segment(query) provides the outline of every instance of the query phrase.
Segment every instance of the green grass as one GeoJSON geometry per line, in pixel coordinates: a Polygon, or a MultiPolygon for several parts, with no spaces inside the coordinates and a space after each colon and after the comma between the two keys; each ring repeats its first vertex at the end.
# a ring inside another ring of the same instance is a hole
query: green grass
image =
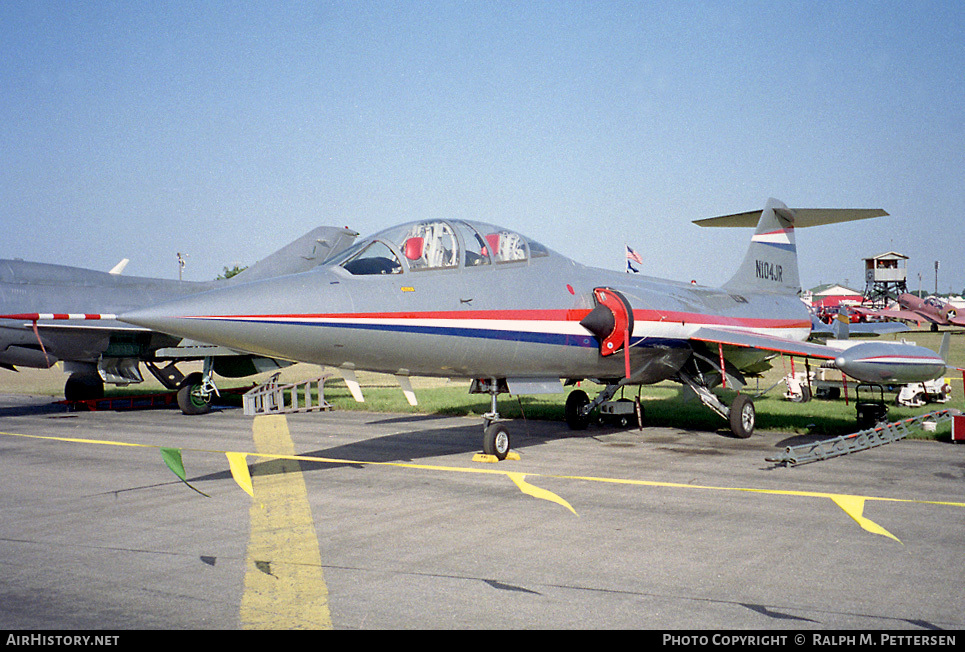
{"type": "MultiPolygon", "coordinates": [[[[363,384],[364,403],[357,403],[341,380],[332,378],[325,386],[325,398],[336,410],[480,417],[491,409],[489,395],[469,394],[467,383],[416,389],[419,405],[410,407],[398,386],[383,383],[363,384]]],[[[856,414],[853,389],[849,393],[850,400],[813,400],[807,403],[794,403],[783,399],[783,384],[755,400],[758,430],[794,434],[814,434],[831,438],[856,431],[856,414]]],[[[728,430],[728,423],[696,400],[684,400],[679,385],[670,382],[641,388],[640,396],[645,415],[645,426],[716,432],[728,430]]],[[[563,423],[565,395],[519,396],[499,395],[498,407],[501,417],[512,419],[550,420],[563,423]]],[[[892,395],[888,414],[892,421],[916,416],[944,407],[952,407],[954,403],[927,405],[919,409],[895,406],[892,395]]],[[[950,424],[941,424],[936,432],[914,431],[909,438],[950,440],[950,424]]],[[[592,397],[603,387],[584,382],[581,387],[592,397]]],[[[624,396],[631,399],[637,395],[636,388],[627,388],[624,396]]],[[[733,392],[719,392],[727,403],[733,398],[733,392]]],[[[241,404],[240,396],[227,399],[237,405],[241,404]]]]}
{"type": "MultiPolygon", "coordinates": [[[[469,395],[466,387],[417,390],[419,405],[413,408],[405,400],[399,388],[377,387],[363,387],[366,403],[356,403],[343,384],[337,381],[326,385],[325,398],[339,410],[361,410],[382,412],[436,414],[459,416],[481,416],[490,410],[490,398],[486,395],[469,395]]],[[[782,387],[755,400],[758,430],[800,434],[816,434],[831,437],[856,431],[856,414],[853,392],[847,405],[843,399],[831,401],[813,400],[807,403],[793,403],[782,398],[782,387]]],[[[695,399],[688,401],[681,398],[680,386],[672,383],[663,383],[659,385],[644,387],[640,393],[645,426],[711,431],[728,430],[727,423],[695,399]]],[[[564,422],[564,395],[532,396],[515,397],[502,394],[497,402],[500,416],[564,422]]],[[[921,408],[897,407],[892,401],[889,405],[889,417],[892,421],[915,416],[945,407],[951,407],[953,403],[927,405],[921,408]]],[[[943,424],[933,433],[919,431],[909,436],[913,438],[949,440],[951,425],[943,424]]],[[[601,388],[585,382],[582,387],[592,398],[601,388]]],[[[624,396],[631,398],[636,396],[636,388],[628,388],[624,396]]],[[[734,393],[725,391],[720,394],[728,402],[734,393]]]]}

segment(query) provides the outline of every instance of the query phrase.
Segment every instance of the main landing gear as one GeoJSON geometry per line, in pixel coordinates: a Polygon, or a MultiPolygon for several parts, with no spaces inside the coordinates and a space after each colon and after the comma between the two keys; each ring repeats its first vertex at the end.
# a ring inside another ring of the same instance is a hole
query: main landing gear
{"type": "Polygon", "coordinates": [[[639,397],[635,400],[623,398],[615,401],[611,400],[619,389],[626,386],[618,382],[607,385],[592,402],[584,390],[573,390],[568,396],[564,408],[565,421],[571,430],[585,430],[591,421],[591,415],[594,409],[600,408],[601,421],[609,422],[619,427],[626,427],[635,421],[642,429],[643,412],[639,397]]]}
{"type": "MultiPolygon", "coordinates": [[[[623,427],[632,422],[629,413],[632,408],[638,422],[642,422],[642,412],[638,405],[627,400],[614,402],[610,400],[620,386],[620,384],[608,385],[592,402],[584,390],[574,390],[568,395],[564,410],[566,423],[573,430],[585,430],[592,420],[591,413],[597,407],[616,406],[610,412],[614,413],[614,422],[623,427]]],[[[756,418],[756,410],[752,399],[744,394],[737,394],[730,406],[726,405],[707,387],[696,382],[692,383],[684,381],[695,392],[702,402],[729,422],[731,432],[738,438],[748,438],[754,433],[756,418]]]]}
{"type": "Polygon", "coordinates": [[[599,406],[599,421],[620,428],[626,428],[635,423],[642,430],[643,424],[644,411],[638,395],[635,399],[623,398],[616,400],[591,401],[584,390],[574,390],[567,398],[564,410],[566,424],[573,430],[585,430],[591,421],[591,414],[594,408],[599,406]]]}
{"type": "Polygon", "coordinates": [[[211,403],[214,397],[220,395],[216,386],[213,381],[213,364],[211,358],[204,358],[204,371],[191,373],[180,382],[177,393],[178,405],[184,415],[194,415],[207,414],[211,409],[211,403]]]}
{"type": "MultiPolygon", "coordinates": [[[[704,380],[703,374],[692,375],[681,369],[678,373],[678,379],[692,389],[701,401],[705,405],[729,422],[730,428],[735,437],[743,439],[752,436],[756,423],[756,409],[751,398],[744,394],[737,394],[729,407],[721,401],[704,380]]],[[[743,385],[742,379],[739,384],[743,385]]]]}
{"type": "MultiPolygon", "coordinates": [[[[756,410],[752,399],[747,395],[738,393],[729,406],[725,404],[711,389],[715,381],[721,380],[719,367],[710,371],[704,370],[697,362],[679,370],[675,379],[689,387],[706,406],[728,421],[732,434],[738,438],[748,438],[753,434],[756,423],[756,410]],[[693,372],[688,369],[693,366],[693,372]]],[[[625,383],[619,381],[607,384],[597,397],[591,401],[584,390],[575,390],[568,395],[565,406],[565,419],[571,430],[585,430],[591,421],[591,413],[599,406],[603,415],[612,415],[614,422],[626,425],[621,417],[629,421],[630,410],[634,411],[637,421],[642,424],[642,411],[638,403],[632,408],[629,401],[611,401],[615,394],[625,383]]],[[[727,375],[729,386],[736,389],[744,385],[744,380],[736,370],[728,368],[727,375]]]]}
{"type": "Polygon", "coordinates": [[[751,398],[743,394],[738,394],[730,406],[728,418],[732,433],[739,438],[748,438],[753,434],[756,422],[756,409],[751,398]]]}

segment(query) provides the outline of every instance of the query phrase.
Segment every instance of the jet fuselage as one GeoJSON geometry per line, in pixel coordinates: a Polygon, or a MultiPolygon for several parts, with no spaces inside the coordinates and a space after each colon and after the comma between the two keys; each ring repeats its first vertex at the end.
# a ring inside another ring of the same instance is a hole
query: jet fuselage
{"type": "MultiPolygon", "coordinates": [[[[524,255],[502,261],[484,244],[468,248],[487,260],[464,254],[472,233],[450,241],[459,253],[425,268],[404,250],[409,239],[376,235],[343,256],[308,272],[241,285],[122,315],[124,320],[148,327],[267,356],[318,364],[399,374],[463,377],[498,377],[612,378],[625,376],[625,355],[601,355],[599,340],[579,323],[594,307],[593,289],[606,286],[621,293],[631,305],[634,322],[629,348],[633,382],[653,383],[673,376],[694,351],[688,337],[704,325],[771,334],[801,342],[811,333],[809,313],[798,297],[779,294],[734,292],[586,267],[530,241],[524,255]],[[377,245],[382,248],[367,259],[364,252],[377,245]]],[[[737,356],[749,366],[759,363],[768,353],[747,349],[737,356]]],[[[480,234],[497,227],[473,224],[480,234]]]]}

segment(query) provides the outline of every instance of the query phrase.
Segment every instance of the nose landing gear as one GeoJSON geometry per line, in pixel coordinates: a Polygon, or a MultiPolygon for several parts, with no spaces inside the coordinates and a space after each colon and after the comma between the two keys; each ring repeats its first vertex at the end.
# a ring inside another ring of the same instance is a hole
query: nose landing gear
{"type": "Polygon", "coordinates": [[[489,394],[491,398],[491,408],[489,412],[483,415],[484,424],[483,443],[483,450],[484,454],[492,456],[501,461],[506,459],[511,449],[511,439],[508,427],[500,417],[497,406],[497,394],[508,392],[508,386],[505,379],[490,378],[473,380],[469,393],[482,393],[489,394]]]}

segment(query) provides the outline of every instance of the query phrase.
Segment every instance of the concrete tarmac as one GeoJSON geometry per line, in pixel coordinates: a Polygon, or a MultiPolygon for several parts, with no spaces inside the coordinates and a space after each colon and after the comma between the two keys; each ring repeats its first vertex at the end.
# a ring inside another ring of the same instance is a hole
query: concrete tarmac
{"type": "Polygon", "coordinates": [[[7,629],[219,629],[260,628],[383,629],[622,628],[672,630],[899,630],[924,634],[963,629],[965,560],[965,445],[905,441],[835,459],[787,469],[764,460],[800,439],[767,432],[742,441],[720,433],[658,428],[622,431],[598,426],[576,435],[559,422],[511,422],[518,461],[477,462],[483,432],[480,419],[332,411],[254,419],[233,408],[191,418],[174,409],[73,413],[43,397],[0,395],[0,627],[7,629]],[[246,453],[254,498],[231,475],[228,453],[246,453]],[[174,475],[162,459],[161,448],[179,449],[187,484],[174,475]]]}

